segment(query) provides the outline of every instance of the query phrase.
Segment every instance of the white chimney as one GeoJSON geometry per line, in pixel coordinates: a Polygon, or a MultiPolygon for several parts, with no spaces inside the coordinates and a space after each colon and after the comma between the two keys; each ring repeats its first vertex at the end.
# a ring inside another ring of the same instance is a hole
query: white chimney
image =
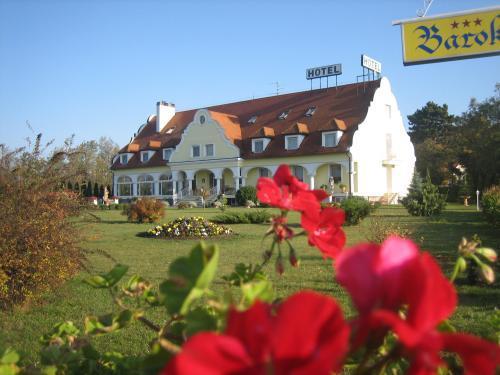
{"type": "Polygon", "coordinates": [[[175,113],[175,104],[171,103],[168,103],[164,101],[160,101],[158,102],[157,103],[157,109],[156,128],[156,132],[160,132],[163,127],[174,117],[175,113]]]}

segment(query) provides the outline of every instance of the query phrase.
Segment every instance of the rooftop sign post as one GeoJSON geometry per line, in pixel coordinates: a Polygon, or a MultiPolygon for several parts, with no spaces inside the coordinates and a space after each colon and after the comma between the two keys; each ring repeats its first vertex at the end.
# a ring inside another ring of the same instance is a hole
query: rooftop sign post
{"type": "Polygon", "coordinates": [[[328,77],[332,76],[336,76],[336,87],[337,85],[337,76],[342,74],[342,64],[334,64],[332,65],[324,66],[306,69],[306,79],[311,80],[311,91],[312,89],[312,79],[320,79],[320,89],[321,87],[321,78],[327,77],[327,89],[328,87],[328,77]]]}
{"type": "Polygon", "coordinates": [[[410,65],[489,56],[500,54],[500,6],[486,8],[406,20],[394,21],[392,25],[401,25],[401,29],[403,52],[403,65],[410,65]]]}

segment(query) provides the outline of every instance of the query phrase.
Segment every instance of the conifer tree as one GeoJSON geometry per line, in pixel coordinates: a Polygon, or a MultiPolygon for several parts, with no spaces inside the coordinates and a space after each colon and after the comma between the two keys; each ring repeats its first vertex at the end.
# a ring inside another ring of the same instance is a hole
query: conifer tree
{"type": "Polygon", "coordinates": [[[73,186],[70,180],[67,184],[67,189],[69,190],[73,190],[73,186]]]}
{"type": "Polygon", "coordinates": [[[92,195],[92,185],[90,179],[87,183],[86,187],[85,196],[87,197],[91,197],[92,195]]]}
{"type": "Polygon", "coordinates": [[[94,196],[98,197],[99,195],[99,186],[97,182],[95,182],[94,185],[93,192],[93,196],[94,196]]]}

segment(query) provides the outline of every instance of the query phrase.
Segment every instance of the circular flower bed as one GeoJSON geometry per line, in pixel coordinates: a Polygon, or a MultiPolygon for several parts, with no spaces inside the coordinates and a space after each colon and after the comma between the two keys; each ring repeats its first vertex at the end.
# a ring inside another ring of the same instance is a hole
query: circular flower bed
{"type": "Polygon", "coordinates": [[[148,236],[153,237],[180,238],[184,238],[195,237],[202,238],[227,235],[233,234],[232,229],[223,225],[213,223],[201,217],[180,217],[166,224],[159,225],[147,231],[148,236]]]}

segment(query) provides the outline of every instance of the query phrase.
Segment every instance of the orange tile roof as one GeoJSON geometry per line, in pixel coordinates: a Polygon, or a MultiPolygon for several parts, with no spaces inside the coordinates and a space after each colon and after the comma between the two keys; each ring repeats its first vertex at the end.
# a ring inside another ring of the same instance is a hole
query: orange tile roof
{"type": "MultiPolygon", "coordinates": [[[[228,138],[240,148],[242,158],[249,159],[346,152],[352,143],[352,138],[359,124],[364,120],[375,91],[380,86],[380,80],[350,84],[334,88],[306,91],[207,107],[211,117],[220,124],[228,138]],[[322,147],[322,131],[340,130],[344,132],[337,147],[329,148],[322,147]],[[298,150],[285,150],[284,137],[293,128],[295,133],[306,135],[298,150]],[[256,154],[252,153],[251,138],[266,137],[273,138],[263,153],[256,154]],[[317,107],[313,116],[304,116],[310,107],[317,107]],[[290,111],[285,119],[277,118],[284,111],[290,111]],[[247,122],[252,116],[257,116],[255,123],[247,122]]],[[[137,145],[142,150],[151,148],[151,141],[160,143],[161,148],[175,147],[180,141],[184,129],[192,122],[197,109],[177,112],[160,132],[156,132],[156,116],[150,116],[149,121],[134,139],[132,144],[137,145]]],[[[157,153],[147,162],[142,164],[138,158],[133,157],[127,165],[114,164],[111,169],[120,169],[166,165],[161,156],[156,158],[157,153]]],[[[128,152],[130,145],[125,147],[119,152],[128,152]]]]}

